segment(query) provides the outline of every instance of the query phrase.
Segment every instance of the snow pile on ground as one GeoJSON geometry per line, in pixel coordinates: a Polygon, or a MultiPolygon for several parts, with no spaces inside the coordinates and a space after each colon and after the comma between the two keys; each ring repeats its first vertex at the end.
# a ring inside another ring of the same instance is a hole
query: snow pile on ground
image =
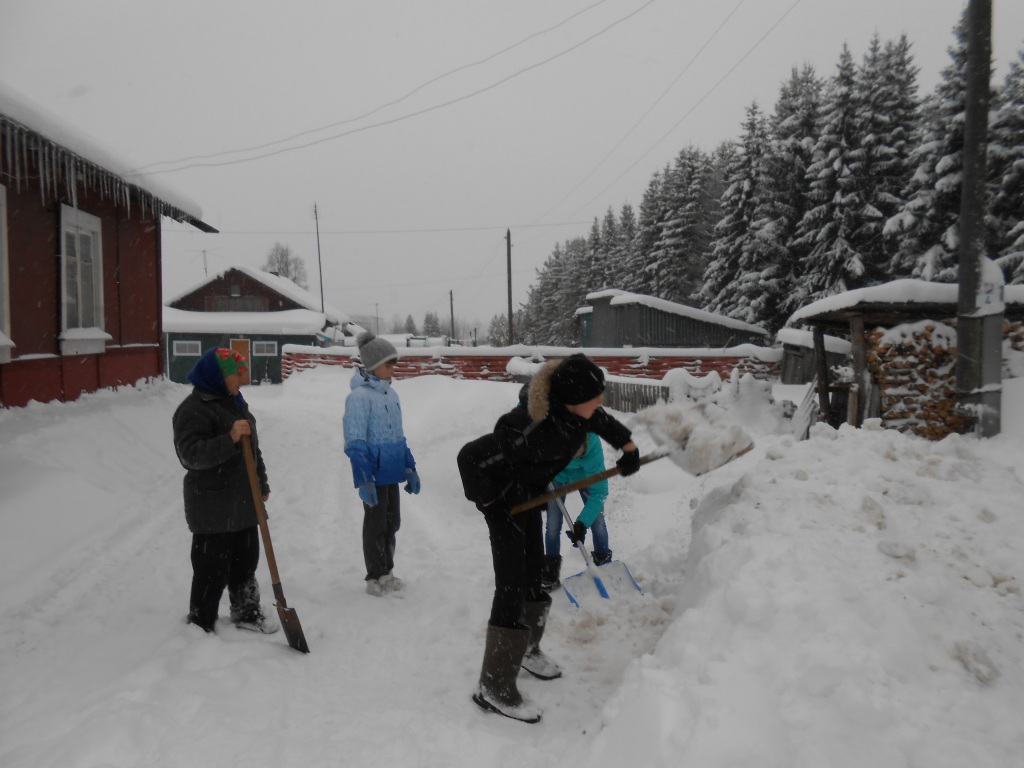
{"type": "MultiPolygon", "coordinates": [[[[171,444],[170,416],[188,389],[167,382],[87,396],[77,403],[40,405],[0,412],[0,721],[0,764],[8,768],[219,765],[602,766],[972,766],[1024,766],[1024,737],[1017,708],[1024,689],[1023,514],[1024,387],[1006,381],[1003,436],[983,441],[957,437],[933,444],[868,425],[862,431],[817,425],[804,443],[785,435],[776,410],[765,416],[763,394],[736,392],[726,410],[740,417],[756,443],[751,453],[700,478],[667,461],[653,462],[631,478],[613,478],[606,515],[613,549],[645,591],[575,608],[557,594],[544,646],[567,673],[552,683],[521,676],[521,688],[545,708],[544,721],[532,727],[480,712],[468,699],[479,670],[492,583],[485,525],[462,495],[453,457],[464,442],[485,432],[516,399],[517,385],[426,377],[398,382],[409,440],[419,462],[424,493],[404,499],[396,571],[409,585],[402,594],[380,599],[364,595],[359,530],[362,512],[342,450],[341,418],[350,370],[309,370],[281,385],[247,388],[271,478],[270,523],[286,596],[299,615],[312,651],[307,657],[288,649],[281,633],[267,638],[237,631],[224,620],[213,638],[183,623],[190,575],[179,469],[171,444]]],[[[582,568],[582,560],[565,544],[565,576],[582,568]]],[[[265,602],[272,601],[268,576],[260,565],[265,602]]]]}

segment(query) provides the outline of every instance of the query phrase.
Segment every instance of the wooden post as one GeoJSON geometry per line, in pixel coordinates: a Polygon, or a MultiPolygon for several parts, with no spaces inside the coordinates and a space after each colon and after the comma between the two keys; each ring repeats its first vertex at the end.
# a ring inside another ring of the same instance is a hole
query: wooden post
{"type": "Polygon", "coordinates": [[[826,423],[831,423],[829,396],[830,383],[823,328],[819,325],[815,325],[813,329],[813,336],[815,356],[815,361],[819,407],[822,418],[826,423]]]}
{"type": "Polygon", "coordinates": [[[850,388],[847,417],[847,422],[858,429],[862,423],[862,418],[865,408],[865,400],[867,391],[866,351],[863,314],[855,314],[850,319],[850,327],[852,350],[852,359],[854,371],[854,380],[850,388]]]}
{"type": "Polygon", "coordinates": [[[507,277],[508,299],[508,343],[510,347],[514,343],[513,320],[512,295],[512,275],[511,252],[511,238],[510,229],[507,229],[506,235],[507,247],[507,277]]]}

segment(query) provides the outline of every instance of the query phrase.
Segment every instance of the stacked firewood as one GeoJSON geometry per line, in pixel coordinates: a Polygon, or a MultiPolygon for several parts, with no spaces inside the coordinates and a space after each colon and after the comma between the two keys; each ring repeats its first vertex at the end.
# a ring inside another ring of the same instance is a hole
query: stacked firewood
{"type": "Polygon", "coordinates": [[[868,367],[880,390],[880,412],[885,426],[934,440],[941,439],[949,434],[968,432],[972,425],[957,409],[955,366],[957,355],[955,327],[934,320],[897,326],[892,329],[874,329],[866,334],[868,367]]]}

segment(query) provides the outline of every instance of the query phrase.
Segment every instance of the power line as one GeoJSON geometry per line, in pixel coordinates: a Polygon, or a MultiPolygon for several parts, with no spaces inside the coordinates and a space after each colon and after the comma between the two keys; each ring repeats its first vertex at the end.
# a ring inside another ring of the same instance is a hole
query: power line
{"type": "MultiPolygon", "coordinates": [[[[491,90],[527,72],[545,65],[572,52],[621,24],[653,4],[654,0],[648,0],[645,4],[578,43],[541,61],[523,68],[491,84],[459,97],[419,110],[396,117],[297,145],[283,148],[251,157],[217,162],[204,162],[190,163],[174,168],[152,171],[145,175],[152,176],[176,172],[198,167],[217,167],[247,163],[310,147],[373,129],[397,123],[459,103],[491,90]]],[[[138,172],[128,172],[126,176],[138,176],[138,172]]]]}
{"type": "Polygon", "coordinates": [[[760,45],[803,0],[796,0],[779,18],[729,70],[674,124],[647,150],[642,154],[630,166],[592,198],[570,215],[575,216],[591,204],[637,165],[663,141],[705,101],[760,45]]]}
{"type": "Polygon", "coordinates": [[[598,0],[595,3],[571,15],[557,24],[529,35],[515,43],[479,60],[462,65],[426,81],[402,96],[380,105],[365,113],[316,128],[303,131],[288,137],[257,145],[201,155],[194,155],[176,159],[158,161],[133,169],[134,174],[159,165],[173,165],[184,162],[211,159],[221,156],[261,150],[297,139],[309,135],[361,120],[371,116],[382,110],[406,100],[425,88],[457,73],[483,64],[526,43],[535,38],[556,30],[576,18],[604,3],[607,0],[598,0]]]}
{"type": "Polygon", "coordinates": [[[548,215],[569,197],[593,175],[626,140],[667,95],[715,38],[746,0],[739,1],[663,91],[632,126],[592,169],[589,173],[543,214],[541,218],[548,215]]]}
{"type": "MultiPolygon", "coordinates": [[[[508,225],[490,226],[431,228],[384,229],[376,230],[320,230],[320,235],[388,235],[468,232],[499,230],[508,229],[508,225]]],[[[313,234],[313,230],[266,230],[262,231],[248,230],[220,230],[218,234],[267,236],[288,235],[302,235],[313,234]]],[[[541,223],[525,225],[512,225],[512,228],[519,229],[584,225],[590,223],[583,220],[552,223],[541,223]]],[[[163,232],[174,232],[190,234],[195,234],[191,228],[168,228],[164,227],[163,232]]]]}

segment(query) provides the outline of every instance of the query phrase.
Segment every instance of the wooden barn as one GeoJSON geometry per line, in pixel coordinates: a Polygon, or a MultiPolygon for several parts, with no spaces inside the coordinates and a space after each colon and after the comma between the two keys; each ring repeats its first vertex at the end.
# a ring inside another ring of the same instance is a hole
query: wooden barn
{"type": "Polygon", "coordinates": [[[235,266],[222,271],[167,302],[163,312],[164,352],[168,376],[175,382],[186,382],[188,373],[204,351],[216,347],[232,348],[249,361],[252,383],[280,383],[282,379],[282,352],[286,344],[311,346],[334,345],[344,346],[346,339],[350,342],[364,329],[352,323],[346,314],[328,305],[321,306],[321,300],[287,278],[246,266],[235,266]]]}
{"type": "Polygon", "coordinates": [[[748,343],[769,346],[771,342],[769,333],[760,327],[677,303],[614,289],[589,293],[586,297],[587,305],[577,310],[576,316],[579,321],[581,346],[614,348],[635,347],[712,348],[735,346],[748,343]]]}
{"type": "Polygon", "coordinates": [[[217,231],[202,221],[199,206],[160,184],[125,173],[130,166],[0,82],[0,406],[23,406],[32,401],[73,401],[83,393],[126,384],[161,375],[161,220],[165,216],[207,232],[217,231]]]}

